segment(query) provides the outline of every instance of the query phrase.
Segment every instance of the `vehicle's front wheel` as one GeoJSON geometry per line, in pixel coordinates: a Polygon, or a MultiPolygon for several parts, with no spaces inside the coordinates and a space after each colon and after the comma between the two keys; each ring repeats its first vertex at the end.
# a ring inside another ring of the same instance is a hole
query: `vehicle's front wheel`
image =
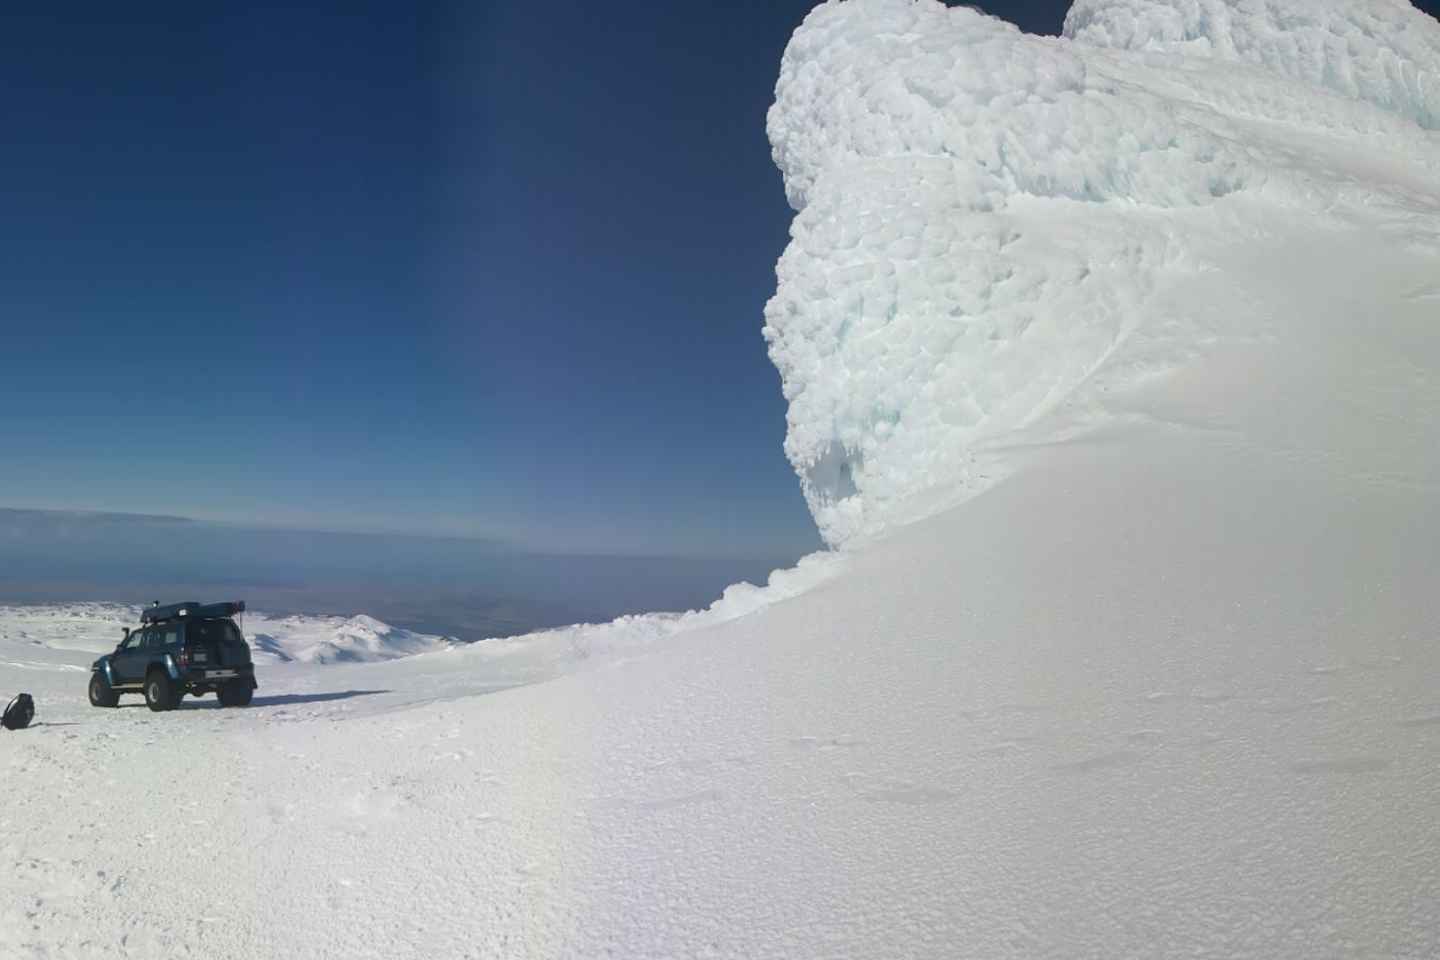
{"type": "Polygon", "coordinates": [[[175,705],[177,699],[174,694],[173,686],[169,678],[162,672],[157,670],[151,672],[146,679],[144,687],[144,694],[147,705],[151,711],[159,712],[172,709],[175,705]]]}
{"type": "Polygon", "coordinates": [[[240,706],[247,706],[251,703],[253,696],[253,690],[248,681],[243,680],[229,681],[219,688],[219,699],[223,707],[240,706]]]}
{"type": "Polygon", "coordinates": [[[92,706],[110,708],[116,707],[118,703],[118,696],[100,673],[96,672],[92,676],[89,686],[89,700],[92,706]]]}

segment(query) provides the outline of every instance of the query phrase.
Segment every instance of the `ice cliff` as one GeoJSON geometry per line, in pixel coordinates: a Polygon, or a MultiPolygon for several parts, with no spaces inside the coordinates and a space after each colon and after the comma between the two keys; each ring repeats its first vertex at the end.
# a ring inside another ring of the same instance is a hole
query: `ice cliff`
{"type": "Polygon", "coordinates": [[[810,14],[787,48],[767,128],[795,216],[763,330],[789,405],[786,448],[823,535],[834,546],[861,541],[980,491],[1013,465],[1007,449],[1106,416],[1105,395],[1184,362],[1204,342],[1204,330],[1168,328],[1151,301],[1158,280],[1213,269],[1186,239],[1219,208],[1233,229],[1259,234],[1277,212],[1297,212],[1338,227],[1356,210],[1433,204],[1440,170],[1440,25],[1405,2],[1383,0],[1078,0],[1062,38],[1037,38],[970,8],[948,8],[934,0],[851,0],[823,4],[810,14]]]}

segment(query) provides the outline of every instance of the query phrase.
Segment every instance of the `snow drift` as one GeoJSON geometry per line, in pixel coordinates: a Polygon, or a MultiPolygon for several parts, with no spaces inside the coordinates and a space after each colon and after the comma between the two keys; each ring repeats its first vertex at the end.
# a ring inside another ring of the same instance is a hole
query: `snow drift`
{"type": "Polygon", "coordinates": [[[1432,201],[1440,173],[1435,126],[1440,36],[1433,21],[1403,3],[1081,0],[1067,20],[1068,41],[1033,37],[971,9],[948,9],[934,0],[854,0],[817,7],[786,50],[768,128],[796,217],[764,328],[790,406],[786,447],[823,534],[835,546],[873,535],[983,489],[1007,467],[994,451],[1048,414],[1085,409],[1103,367],[1106,391],[1172,365],[1205,338],[1193,328],[1162,330],[1152,296],[1162,280],[1209,269],[1189,240],[1184,212],[1220,205],[1242,233],[1264,233],[1269,210],[1286,208],[1336,224],[1344,208],[1432,201]],[[1151,343],[1122,370],[1113,355],[1143,326],[1151,343]],[[1373,154],[1362,178],[1335,162],[1358,151],[1373,154]]]}

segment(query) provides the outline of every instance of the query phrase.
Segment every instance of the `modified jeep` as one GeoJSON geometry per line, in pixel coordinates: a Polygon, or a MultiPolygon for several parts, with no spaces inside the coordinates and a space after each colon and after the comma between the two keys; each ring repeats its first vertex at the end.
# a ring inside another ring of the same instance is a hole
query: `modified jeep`
{"type": "Polygon", "coordinates": [[[115,707],[122,693],[142,693],[150,711],[172,710],[185,695],[200,696],[215,691],[222,706],[249,706],[257,685],[249,647],[233,618],[245,611],[244,601],[211,604],[185,603],[149,607],[142,611],[140,628],[126,628],[124,639],[113,653],[94,661],[89,687],[89,701],[95,707],[115,707]]]}

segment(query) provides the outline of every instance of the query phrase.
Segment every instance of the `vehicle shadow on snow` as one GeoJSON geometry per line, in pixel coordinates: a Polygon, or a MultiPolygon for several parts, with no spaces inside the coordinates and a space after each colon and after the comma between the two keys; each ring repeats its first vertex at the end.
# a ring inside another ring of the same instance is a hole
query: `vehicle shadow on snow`
{"type": "MultiPolygon", "coordinates": [[[[390,690],[349,690],[333,692],[297,694],[283,694],[264,696],[255,696],[249,706],[252,708],[259,707],[294,705],[327,702],[364,696],[390,693],[390,690]]],[[[211,697],[200,699],[187,697],[174,709],[181,710],[222,709],[218,699],[211,697]]],[[[119,708],[146,708],[145,701],[139,701],[119,704],[119,708]]]]}
{"type": "Polygon", "coordinates": [[[341,692],[257,696],[252,699],[251,707],[303,704],[341,700],[364,696],[390,693],[390,690],[349,690],[341,692]]]}

